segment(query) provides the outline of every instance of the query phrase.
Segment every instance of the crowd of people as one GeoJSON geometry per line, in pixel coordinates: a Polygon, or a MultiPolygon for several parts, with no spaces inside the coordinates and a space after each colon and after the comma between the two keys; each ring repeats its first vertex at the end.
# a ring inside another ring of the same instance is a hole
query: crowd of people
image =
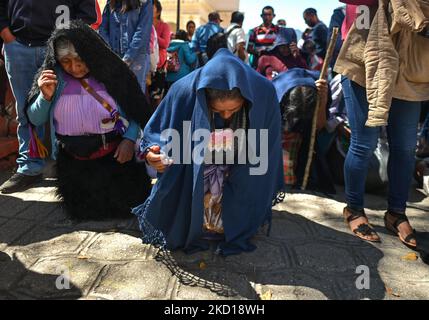
{"type": "Polygon", "coordinates": [[[346,202],[343,217],[353,233],[362,240],[378,242],[380,238],[365,215],[365,191],[388,186],[385,226],[410,248],[417,248],[416,234],[406,215],[406,205],[413,174],[420,184],[424,184],[429,165],[429,62],[429,12],[424,0],[407,0],[414,4],[406,10],[398,9],[405,0],[389,0],[389,8],[375,0],[340,0],[328,26],[320,20],[316,9],[308,8],[301,14],[308,27],[300,36],[283,18],[274,23],[276,12],[272,6],[264,6],[261,11],[262,24],[246,32],[243,27],[245,13],[233,11],[228,27],[223,28],[219,12],[210,13],[206,24],[199,26],[193,21],[187,21],[185,30],[171,31],[169,24],[162,20],[162,3],[158,0],[109,0],[101,13],[96,0],[18,0],[0,2],[0,34],[3,41],[5,66],[17,102],[19,153],[16,173],[0,187],[2,194],[21,192],[41,181],[48,151],[56,162],[57,194],[67,214],[76,219],[100,219],[125,217],[134,213],[138,218],[145,242],[188,252],[207,249],[214,240],[219,254],[227,255],[254,250],[251,239],[263,225],[271,224],[272,206],[283,200],[284,193],[306,187],[331,196],[337,183],[345,183],[346,202]],[[70,23],[59,26],[54,14],[56,6],[65,5],[70,7],[70,23]],[[359,28],[356,22],[366,11],[371,28],[359,28]],[[328,49],[335,27],[341,31],[337,41],[328,49]],[[306,172],[307,163],[311,163],[309,178],[306,172]],[[326,78],[320,71],[329,67],[326,78]],[[368,11],[357,10],[363,4],[368,11]],[[44,137],[47,127],[51,137],[44,137]]]}

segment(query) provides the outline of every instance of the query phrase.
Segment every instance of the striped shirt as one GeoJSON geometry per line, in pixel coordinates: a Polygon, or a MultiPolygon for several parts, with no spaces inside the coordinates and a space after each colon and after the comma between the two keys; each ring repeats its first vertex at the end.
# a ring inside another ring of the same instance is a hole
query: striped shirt
{"type": "Polygon", "coordinates": [[[273,47],[274,43],[279,32],[279,27],[275,25],[272,25],[268,28],[263,25],[261,25],[250,31],[249,38],[249,45],[252,44],[257,51],[269,50],[273,47]]]}

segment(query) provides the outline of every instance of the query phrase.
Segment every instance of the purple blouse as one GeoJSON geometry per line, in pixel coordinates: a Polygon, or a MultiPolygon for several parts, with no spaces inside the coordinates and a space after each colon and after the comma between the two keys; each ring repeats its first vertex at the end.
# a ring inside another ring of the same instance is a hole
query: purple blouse
{"type": "MultiPolygon", "coordinates": [[[[61,135],[75,136],[89,134],[102,134],[112,131],[112,129],[101,128],[101,121],[106,118],[110,118],[109,112],[91,95],[84,89],[78,80],[67,74],[64,74],[64,79],[67,83],[58,101],[54,110],[54,124],[56,132],[61,135]]],[[[104,85],[90,77],[86,80],[93,89],[115,109],[117,109],[117,104],[108,93],[104,85]]]]}

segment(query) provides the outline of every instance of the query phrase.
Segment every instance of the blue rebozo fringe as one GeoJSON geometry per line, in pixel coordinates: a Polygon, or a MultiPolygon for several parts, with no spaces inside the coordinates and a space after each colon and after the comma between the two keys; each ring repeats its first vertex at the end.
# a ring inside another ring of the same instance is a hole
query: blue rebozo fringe
{"type": "MultiPolygon", "coordinates": [[[[272,207],[273,207],[278,204],[283,202],[285,198],[286,193],[284,188],[281,188],[274,196],[272,202],[272,207]]],[[[268,228],[267,232],[267,236],[270,236],[272,224],[272,215],[271,213],[268,219],[267,217],[268,228]]]]}
{"type": "Polygon", "coordinates": [[[147,199],[143,204],[133,209],[132,208],[132,213],[136,215],[138,219],[140,229],[143,233],[142,238],[143,243],[153,245],[160,248],[165,249],[167,245],[165,237],[162,232],[154,227],[147,219],[147,211],[150,204],[150,199],[147,199]]]}

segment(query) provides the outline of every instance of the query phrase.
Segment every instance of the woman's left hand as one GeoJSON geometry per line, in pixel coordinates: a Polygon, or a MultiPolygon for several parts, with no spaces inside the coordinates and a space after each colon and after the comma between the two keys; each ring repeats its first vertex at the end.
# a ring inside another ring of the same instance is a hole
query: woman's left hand
{"type": "Polygon", "coordinates": [[[135,143],[132,141],[127,139],[123,139],[116,150],[114,156],[119,163],[122,164],[127,162],[133,159],[134,153],[134,149],[135,143]]]}

